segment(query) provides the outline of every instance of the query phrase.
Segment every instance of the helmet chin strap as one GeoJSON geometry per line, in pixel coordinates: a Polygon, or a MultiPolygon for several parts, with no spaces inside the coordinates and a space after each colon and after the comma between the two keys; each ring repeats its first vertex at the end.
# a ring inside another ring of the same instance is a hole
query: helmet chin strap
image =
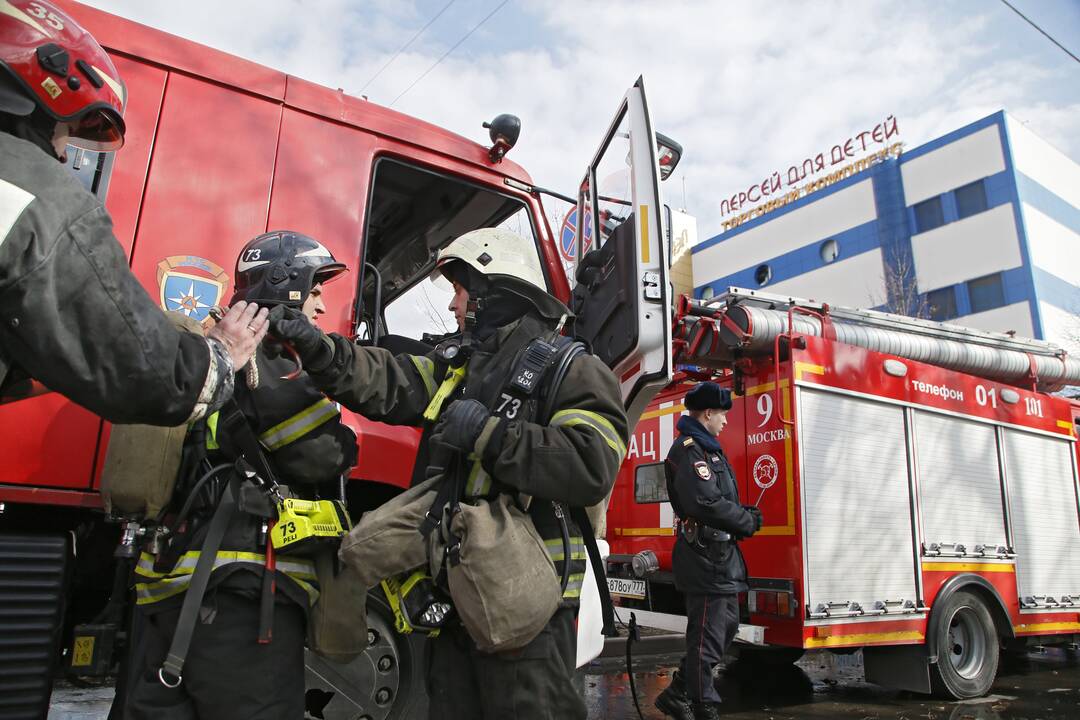
{"type": "Polygon", "coordinates": [[[60,162],[64,162],[64,159],[58,156],[52,141],[57,122],[50,116],[39,108],[29,115],[21,116],[0,113],[0,131],[6,132],[14,136],[32,143],[60,162]]]}

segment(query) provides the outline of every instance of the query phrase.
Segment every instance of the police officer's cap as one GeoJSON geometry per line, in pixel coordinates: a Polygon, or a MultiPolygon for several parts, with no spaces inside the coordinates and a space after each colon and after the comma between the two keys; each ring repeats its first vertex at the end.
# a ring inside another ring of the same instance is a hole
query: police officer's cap
{"type": "Polygon", "coordinates": [[[699,411],[710,409],[730,410],[732,403],[730,390],[712,382],[702,382],[689,391],[685,396],[684,405],[688,410],[699,411]]]}

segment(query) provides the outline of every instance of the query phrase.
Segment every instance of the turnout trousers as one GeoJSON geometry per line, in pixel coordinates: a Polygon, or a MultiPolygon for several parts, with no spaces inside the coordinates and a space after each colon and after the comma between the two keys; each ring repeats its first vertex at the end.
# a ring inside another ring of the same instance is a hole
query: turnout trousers
{"type": "Polygon", "coordinates": [[[215,587],[206,593],[196,622],[180,685],[174,689],[167,688],[158,680],[157,673],[168,652],[180,611],[179,607],[148,613],[138,609],[135,624],[136,643],[132,650],[124,698],[115,701],[124,705],[122,713],[113,712],[109,716],[133,720],[303,720],[305,712],[305,670],[303,654],[306,626],[305,610],[293,602],[276,602],[275,607],[272,641],[266,644],[257,643],[260,600],[215,587]]]}
{"type": "Polygon", "coordinates": [[[586,720],[585,702],[574,685],[576,647],[575,608],[560,608],[537,637],[521,650],[492,654],[480,652],[460,624],[446,629],[430,642],[426,677],[430,699],[429,720],[586,720]]]}
{"type": "Polygon", "coordinates": [[[687,610],[686,653],[680,666],[681,674],[685,680],[687,695],[691,702],[706,703],[720,703],[721,698],[714,685],[713,669],[720,661],[736,635],[739,624],[739,613],[738,596],[734,594],[707,594],[687,593],[685,597],[687,610]]]}

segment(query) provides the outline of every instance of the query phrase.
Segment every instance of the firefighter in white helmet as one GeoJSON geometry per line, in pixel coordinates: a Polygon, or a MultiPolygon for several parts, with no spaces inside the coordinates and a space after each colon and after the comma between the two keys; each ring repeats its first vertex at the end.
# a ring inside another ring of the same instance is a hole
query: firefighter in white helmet
{"type": "MultiPolygon", "coordinates": [[[[566,578],[560,605],[539,635],[521,650],[496,654],[481,653],[463,626],[453,621],[431,642],[428,685],[431,718],[550,718],[585,719],[585,704],[573,684],[576,644],[574,621],[587,562],[582,530],[569,522],[565,542],[556,506],[586,507],[606,498],[625,454],[628,430],[617,379],[599,359],[585,352],[572,361],[563,381],[554,385],[550,416],[540,417],[538,396],[520,396],[511,387],[511,377],[534,340],[550,337],[570,311],[548,292],[533,243],[509,231],[486,227],[462,235],[439,253],[434,272],[451,283],[455,294],[449,308],[457,318],[460,334],[427,355],[394,355],[379,348],[361,347],[338,335],[325,335],[297,314],[282,310],[271,313],[271,332],[294,343],[317,386],[345,406],[372,419],[424,427],[413,483],[424,478],[429,456],[458,458],[469,471],[461,502],[505,492],[532,496],[529,512],[553,559],[557,576],[566,578]]],[[[540,372],[541,385],[551,376],[540,372]]]]}
{"type": "Polygon", "coordinates": [[[93,151],[116,151],[124,144],[126,89],[107,53],[72,17],[46,0],[0,0],[0,399],[25,395],[31,377],[111,421],[173,426],[198,419],[219,408],[232,393],[234,368],[245,366],[265,332],[265,310],[240,302],[207,337],[177,330],[130,272],[126,255],[113,234],[111,219],[99,200],[88,192],[63,165],[67,143],[93,151]]]}

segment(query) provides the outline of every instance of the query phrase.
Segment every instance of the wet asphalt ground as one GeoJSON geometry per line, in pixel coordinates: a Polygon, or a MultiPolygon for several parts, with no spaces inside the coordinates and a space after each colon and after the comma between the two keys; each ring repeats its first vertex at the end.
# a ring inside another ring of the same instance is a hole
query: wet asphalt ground
{"type": "MultiPolygon", "coordinates": [[[[741,720],[851,719],[857,720],[1080,720],[1080,658],[1076,653],[1052,647],[1042,652],[1030,652],[1018,658],[1002,657],[1002,666],[990,697],[958,703],[942,701],[902,691],[889,690],[864,682],[860,654],[841,656],[824,653],[810,654],[793,666],[765,671],[733,660],[718,673],[717,686],[725,701],[723,717],[741,720]]],[[[591,665],[583,680],[590,720],[637,720],[620,643],[606,649],[605,656],[591,665]]],[[[678,639],[653,641],[635,651],[634,679],[644,719],[663,720],[664,716],[653,707],[653,700],[666,685],[679,658],[678,639]]],[[[113,693],[110,686],[80,686],[61,681],[56,688],[48,720],[105,720],[113,693]]]]}

